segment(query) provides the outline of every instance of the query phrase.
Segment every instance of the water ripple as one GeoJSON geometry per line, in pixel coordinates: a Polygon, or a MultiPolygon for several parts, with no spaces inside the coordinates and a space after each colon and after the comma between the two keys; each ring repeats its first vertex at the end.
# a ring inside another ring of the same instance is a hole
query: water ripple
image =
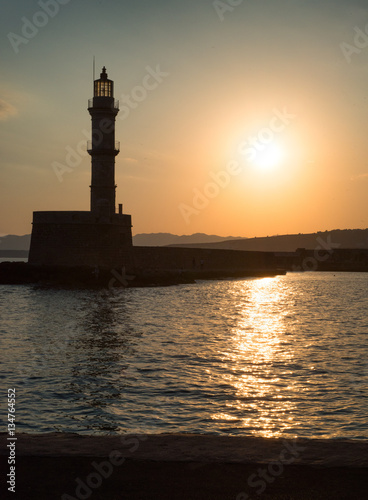
{"type": "Polygon", "coordinates": [[[62,431],[102,434],[122,432],[199,432],[215,434],[249,434],[264,436],[367,439],[366,415],[368,384],[368,346],[367,295],[368,275],[363,273],[297,273],[273,278],[202,282],[192,285],[155,289],[125,289],[112,292],[53,290],[24,286],[0,286],[1,348],[2,352],[1,375],[2,385],[17,387],[18,430],[30,432],[62,431]]]}

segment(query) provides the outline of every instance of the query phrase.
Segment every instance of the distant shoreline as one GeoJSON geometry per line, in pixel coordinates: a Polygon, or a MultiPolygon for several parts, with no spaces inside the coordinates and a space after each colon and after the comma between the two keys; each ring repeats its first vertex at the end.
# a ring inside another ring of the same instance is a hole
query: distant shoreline
{"type": "MultiPolygon", "coordinates": [[[[177,235],[170,233],[141,233],[133,236],[133,246],[173,246],[180,247],[220,249],[251,251],[284,252],[295,252],[299,247],[312,250],[329,246],[333,248],[358,249],[368,249],[368,228],[362,229],[338,229],[322,231],[311,233],[299,233],[252,237],[242,237],[210,235],[203,233],[197,233],[190,235],[177,235]]],[[[31,234],[19,236],[13,235],[5,235],[0,238],[0,248],[7,250],[17,249],[25,251],[29,250],[31,234]]]]}

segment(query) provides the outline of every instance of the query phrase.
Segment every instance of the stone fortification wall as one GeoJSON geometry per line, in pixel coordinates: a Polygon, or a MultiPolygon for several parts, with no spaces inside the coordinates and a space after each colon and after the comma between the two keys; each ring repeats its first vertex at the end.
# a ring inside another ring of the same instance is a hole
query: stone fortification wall
{"type": "Polygon", "coordinates": [[[29,264],[56,266],[96,266],[110,269],[125,266],[129,270],[132,265],[132,256],[131,219],[129,215],[114,215],[110,217],[96,217],[96,214],[89,212],[35,212],[34,216],[29,259],[29,264]]]}
{"type": "Polygon", "coordinates": [[[277,260],[273,253],[244,251],[191,248],[161,247],[133,247],[133,261],[135,272],[140,274],[164,271],[178,272],[185,271],[195,272],[218,271],[262,270],[273,269],[277,268],[277,260]]]}
{"type": "Polygon", "coordinates": [[[43,211],[41,212],[33,212],[33,225],[42,224],[97,224],[101,223],[106,224],[121,225],[131,227],[131,215],[122,214],[124,215],[116,214],[112,215],[87,211],[43,211]]]}

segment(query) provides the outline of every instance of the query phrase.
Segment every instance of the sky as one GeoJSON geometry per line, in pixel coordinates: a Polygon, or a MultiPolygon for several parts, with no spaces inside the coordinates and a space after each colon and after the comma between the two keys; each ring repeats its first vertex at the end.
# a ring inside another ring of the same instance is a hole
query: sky
{"type": "Polygon", "coordinates": [[[89,210],[91,160],[84,148],[92,127],[86,105],[93,92],[93,57],[97,79],[103,65],[115,84],[115,98],[121,102],[116,124],[116,140],[120,141],[120,153],[116,159],[117,203],[123,203],[125,213],[132,214],[133,234],[159,232],[182,234],[202,233],[249,237],[368,227],[368,96],[368,5],[366,1],[312,0],[112,0],[15,0],[3,3],[0,24],[1,71],[0,84],[0,234],[30,234],[33,210],[89,210]]]}

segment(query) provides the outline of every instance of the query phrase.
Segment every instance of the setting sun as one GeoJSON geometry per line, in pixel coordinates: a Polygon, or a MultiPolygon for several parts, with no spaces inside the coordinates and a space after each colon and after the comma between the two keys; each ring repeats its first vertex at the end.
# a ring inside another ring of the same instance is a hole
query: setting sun
{"type": "Polygon", "coordinates": [[[255,166],[259,169],[264,170],[268,170],[272,169],[276,167],[280,164],[283,159],[285,155],[283,150],[280,145],[274,143],[267,146],[263,151],[259,151],[256,157],[253,162],[255,166]]]}

